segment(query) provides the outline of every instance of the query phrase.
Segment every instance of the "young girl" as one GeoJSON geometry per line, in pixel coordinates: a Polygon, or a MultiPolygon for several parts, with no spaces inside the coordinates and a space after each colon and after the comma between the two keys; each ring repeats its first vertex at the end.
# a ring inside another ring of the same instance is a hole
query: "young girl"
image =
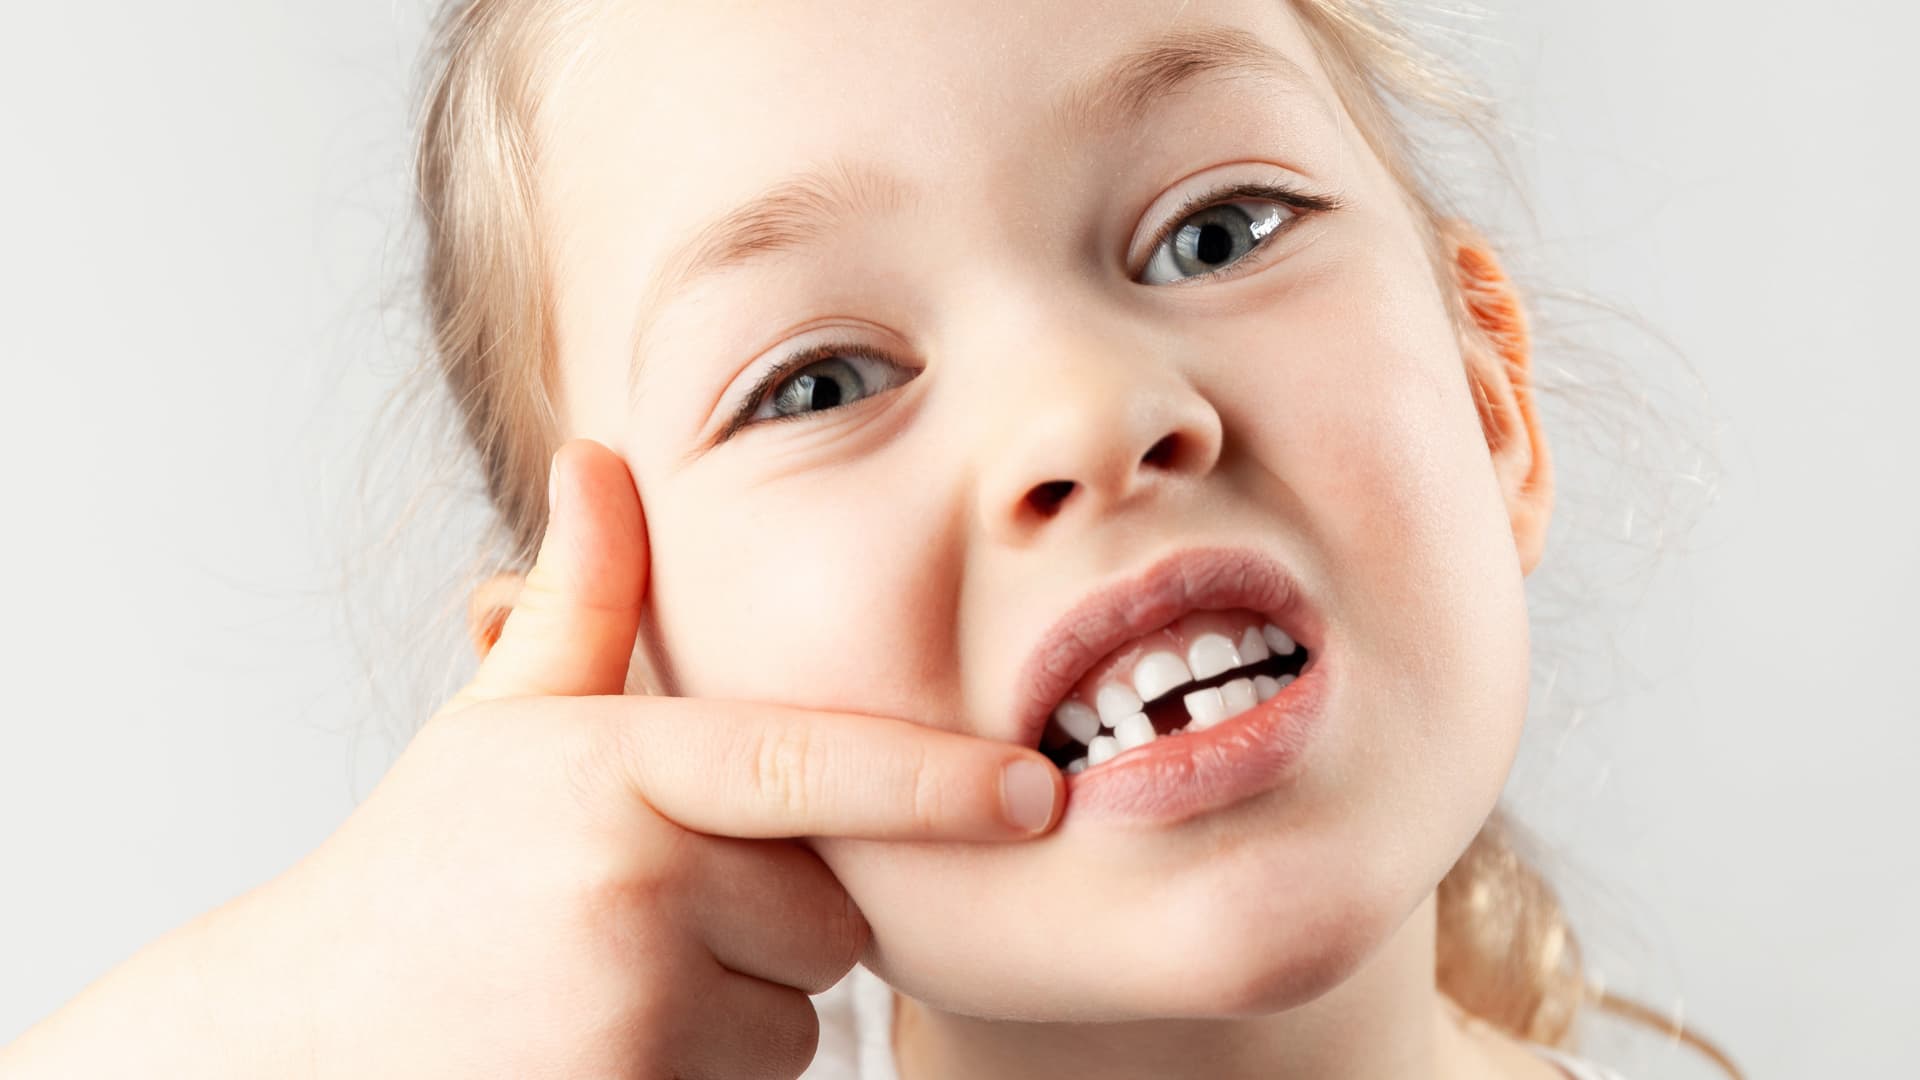
{"type": "Polygon", "coordinates": [[[649,4],[619,0],[465,0],[447,15],[420,161],[437,352],[501,517],[532,560],[474,593],[475,678],[428,721],[372,796],[329,841],[285,875],[155,943],[0,1056],[12,1075],[1309,1078],[1606,1077],[1568,1049],[1587,990],[1550,893],[1514,854],[1495,808],[1525,717],[1529,645],[1522,581],[1540,559],[1554,499],[1522,305],[1485,240],[1425,191],[1395,104],[1443,102],[1445,77],[1363,0],[1054,0],[1048,3],[649,4]]]}

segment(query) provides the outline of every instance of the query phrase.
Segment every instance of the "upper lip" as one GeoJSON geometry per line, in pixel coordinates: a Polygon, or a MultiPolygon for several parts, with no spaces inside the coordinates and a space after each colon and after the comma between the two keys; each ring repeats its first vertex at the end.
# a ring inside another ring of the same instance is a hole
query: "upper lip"
{"type": "Polygon", "coordinates": [[[1312,652],[1322,643],[1319,618],[1296,579],[1276,559],[1255,550],[1233,547],[1183,549],[1156,561],[1139,574],[1112,583],[1093,592],[1053,623],[1030,654],[1019,676],[1017,742],[1037,747],[1054,708],[1093,666],[1121,645],[1167,625],[1186,613],[1197,610],[1246,608],[1260,614],[1312,652]]]}

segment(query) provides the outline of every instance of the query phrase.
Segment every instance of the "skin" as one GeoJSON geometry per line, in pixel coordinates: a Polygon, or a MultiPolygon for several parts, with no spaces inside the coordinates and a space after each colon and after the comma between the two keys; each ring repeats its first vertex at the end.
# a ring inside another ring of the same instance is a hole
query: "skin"
{"type": "MultiPolygon", "coordinates": [[[[1345,112],[1293,13],[1273,0],[1067,0],[1039,5],[848,0],[825,19],[814,5],[721,4],[610,7],[539,113],[539,224],[550,246],[564,433],[601,440],[627,463],[644,504],[651,565],[630,690],[886,715],[993,739],[1014,737],[1015,674],[1047,625],[1092,590],[1187,545],[1248,544],[1273,554],[1296,575],[1321,610],[1340,672],[1307,767],[1294,785],[1171,827],[1143,830],[1074,820],[1036,841],[1012,845],[811,839],[873,930],[863,962],[899,991],[895,1040],[904,1076],[1554,1076],[1556,1071],[1491,1031],[1467,1031],[1433,987],[1434,888],[1493,808],[1516,751],[1525,711],[1528,640],[1522,581],[1539,559],[1553,498],[1547,452],[1528,390],[1525,326],[1483,240],[1456,223],[1454,275],[1480,277],[1504,301],[1475,311],[1500,348],[1457,331],[1409,205],[1345,112]],[[853,218],[808,253],[706,281],[647,324],[637,402],[625,396],[640,297],[688,230],[795,170],[841,157],[876,160],[926,190],[925,206],[897,220],[878,211],[853,218]],[[1138,128],[1062,140],[1035,121],[1039,106],[1107,58],[1176,24],[1245,27],[1294,60],[1308,81],[1291,91],[1233,79],[1199,84],[1138,128]],[[1221,275],[1176,286],[1135,281],[1151,233],[1187,198],[1228,179],[1279,179],[1341,199],[1342,208],[1303,216],[1221,275]],[[712,439],[755,378],[789,351],[827,341],[878,348],[904,367],[901,384],[839,409],[712,439]],[[1034,514],[1029,493],[1063,479],[1077,485],[1053,514],[1034,514]],[[1170,435],[1171,461],[1144,457],[1170,435]]],[[[476,597],[476,612],[512,596],[509,576],[476,597]]]]}

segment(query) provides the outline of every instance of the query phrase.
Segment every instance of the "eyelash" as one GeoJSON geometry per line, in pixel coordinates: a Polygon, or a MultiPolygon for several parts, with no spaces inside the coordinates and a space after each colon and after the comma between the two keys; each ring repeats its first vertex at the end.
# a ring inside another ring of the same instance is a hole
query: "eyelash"
{"type": "Polygon", "coordinates": [[[1343,201],[1331,196],[1313,194],[1270,182],[1240,182],[1222,186],[1199,194],[1187,200],[1158,227],[1145,248],[1149,259],[1190,217],[1215,206],[1248,199],[1256,199],[1280,203],[1295,211],[1295,215],[1272,232],[1246,256],[1226,269],[1188,279],[1187,282],[1218,281],[1236,276],[1244,269],[1260,265],[1260,254],[1270,248],[1276,236],[1291,229],[1300,218],[1310,214],[1341,209],[1343,201]]]}
{"type": "Polygon", "coordinates": [[[762,375],[744,397],[742,406],[737,410],[715,442],[724,441],[743,427],[757,424],[786,422],[805,419],[814,414],[802,413],[779,415],[759,420],[752,420],[752,415],[771,391],[790,374],[825,359],[836,357],[859,357],[890,364],[896,362],[888,354],[864,344],[851,343],[841,344],[829,342],[811,346],[784,358],[762,375]]]}
{"type": "MultiPolygon", "coordinates": [[[[1340,209],[1345,204],[1337,198],[1300,191],[1279,184],[1260,182],[1240,182],[1209,190],[1187,200],[1157,228],[1146,248],[1150,258],[1192,215],[1221,204],[1247,199],[1258,199],[1280,203],[1295,211],[1295,216],[1269,234],[1247,256],[1223,270],[1192,278],[1188,282],[1217,281],[1236,276],[1250,264],[1259,265],[1259,253],[1267,250],[1277,235],[1291,229],[1301,216],[1340,209]]],[[[815,414],[807,413],[779,415],[756,421],[750,419],[769,392],[789,374],[831,357],[860,357],[884,363],[895,362],[886,353],[862,344],[825,343],[811,346],[781,360],[758,379],[715,442],[723,442],[745,426],[800,420],[815,414]]]]}

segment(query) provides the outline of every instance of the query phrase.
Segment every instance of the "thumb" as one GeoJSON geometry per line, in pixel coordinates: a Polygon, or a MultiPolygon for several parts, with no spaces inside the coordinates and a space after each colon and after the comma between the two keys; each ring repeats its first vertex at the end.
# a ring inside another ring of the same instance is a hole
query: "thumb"
{"type": "Polygon", "coordinates": [[[471,682],[454,698],[453,707],[505,697],[622,694],[640,619],[648,559],[644,518],[636,488],[624,461],[606,445],[581,437],[563,444],[550,462],[550,513],[538,555],[494,644],[471,682]]]}

